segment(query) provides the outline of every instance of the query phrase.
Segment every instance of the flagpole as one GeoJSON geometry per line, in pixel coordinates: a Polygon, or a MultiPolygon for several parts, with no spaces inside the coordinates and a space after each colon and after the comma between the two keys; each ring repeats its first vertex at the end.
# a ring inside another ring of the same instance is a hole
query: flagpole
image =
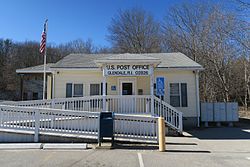
{"type": "Polygon", "coordinates": [[[46,63],[47,49],[47,38],[48,24],[48,19],[46,19],[45,23],[46,29],[46,33],[45,31],[46,35],[45,45],[44,58],[44,68],[43,83],[43,100],[45,100],[46,88],[46,63]]]}

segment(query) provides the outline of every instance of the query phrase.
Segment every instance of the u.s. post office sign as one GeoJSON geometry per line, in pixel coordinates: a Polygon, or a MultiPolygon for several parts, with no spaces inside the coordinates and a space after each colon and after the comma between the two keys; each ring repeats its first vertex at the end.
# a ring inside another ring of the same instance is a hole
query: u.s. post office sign
{"type": "Polygon", "coordinates": [[[106,76],[146,76],[150,75],[150,65],[146,65],[128,64],[117,64],[113,65],[106,65],[104,68],[104,72],[106,76]]]}

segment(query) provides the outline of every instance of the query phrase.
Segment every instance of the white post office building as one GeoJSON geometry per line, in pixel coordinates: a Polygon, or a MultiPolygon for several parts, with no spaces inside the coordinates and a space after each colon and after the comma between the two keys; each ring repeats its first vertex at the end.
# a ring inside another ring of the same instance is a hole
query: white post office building
{"type": "MultiPolygon", "coordinates": [[[[202,66],[183,54],[179,53],[159,53],[137,54],[70,54],[54,64],[47,65],[47,99],[70,98],[87,97],[91,98],[96,97],[96,99],[102,100],[101,104],[92,104],[92,108],[96,108],[100,105],[106,110],[113,110],[119,113],[133,113],[137,112],[148,113],[154,113],[157,107],[156,102],[161,103],[168,107],[159,110],[158,112],[168,112],[170,107],[183,113],[183,127],[195,127],[199,124],[200,114],[199,87],[199,71],[203,70],[202,66]],[[164,78],[164,96],[159,97],[156,93],[156,79],[159,77],[164,78]]],[[[39,74],[43,74],[43,65],[32,67],[17,70],[16,73],[24,75],[39,74]]],[[[29,91],[28,87],[25,91],[29,91]]]]}

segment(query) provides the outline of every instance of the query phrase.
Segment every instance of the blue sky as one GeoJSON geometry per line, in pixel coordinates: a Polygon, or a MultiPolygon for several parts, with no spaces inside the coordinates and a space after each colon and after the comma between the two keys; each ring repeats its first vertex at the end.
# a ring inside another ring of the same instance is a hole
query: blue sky
{"type": "Polygon", "coordinates": [[[31,40],[40,41],[40,36],[45,18],[48,18],[48,43],[57,44],[80,38],[85,40],[91,38],[95,44],[101,46],[109,44],[106,38],[107,34],[107,27],[110,23],[112,17],[116,14],[119,9],[128,9],[134,7],[139,7],[149,11],[158,19],[161,19],[166,13],[169,6],[175,4],[175,0],[40,0],[42,1],[34,0],[1,0],[0,13],[1,26],[0,27],[0,38],[9,38],[15,41],[20,41],[31,40]]]}
{"type": "Polygon", "coordinates": [[[40,41],[40,36],[42,31],[44,20],[48,17],[48,42],[52,44],[58,44],[68,42],[68,41],[81,38],[85,40],[89,38],[93,40],[93,43],[99,46],[110,46],[106,38],[108,33],[107,28],[110,23],[112,17],[117,13],[119,9],[127,9],[135,7],[142,8],[152,13],[156,19],[161,20],[166,13],[169,7],[178,4],[184,0],[105,0],[29,0],[1,0],[0,13],[0,38],[9,38],[15,41],[20,41],[31,40],[40,41]]]}

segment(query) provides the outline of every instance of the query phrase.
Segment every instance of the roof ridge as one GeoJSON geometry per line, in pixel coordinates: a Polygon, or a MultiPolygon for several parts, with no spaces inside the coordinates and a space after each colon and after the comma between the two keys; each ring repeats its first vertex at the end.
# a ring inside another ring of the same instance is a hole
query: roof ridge
{"type": "Polygon", "coordinates": [[[185,68],[187,67],[192,68],[190,67],[197,68],[202,68],[202,66],[184,54],[180,52],[174,52],[172,53],[144,53],[140,54],[128,53],[122,53],[114,54],[116,53],[109,54],[111,53],[99,54],[101,53],[96,54],[90,53],[92,54],[72,53],[66,56],[57,62],[52,64],[51,68],[98,68],[98,65],[96,64],[96,60],[98,60],[102,61],[102,59],[106,59],[112,62],[112,60],[119,62],[119,60],[129,62],[130,59],[132,63],[133,62],[137,62],[132,60],[143,60],[147,61],[147,62],[160,60],[160,64],[156,67],[163,68],[185,68]],[[124,59],[126,58],[127,60],[124,59]]]}

